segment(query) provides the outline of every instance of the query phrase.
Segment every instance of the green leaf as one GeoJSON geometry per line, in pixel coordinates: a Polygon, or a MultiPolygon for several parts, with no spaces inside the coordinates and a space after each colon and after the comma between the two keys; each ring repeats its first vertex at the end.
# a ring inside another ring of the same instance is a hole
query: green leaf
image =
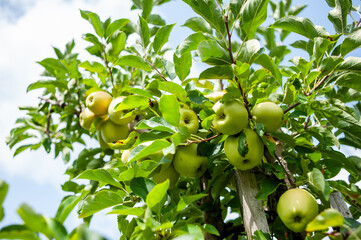
{"type": "Polygon", "coordinates": [[[310,39],[314,39],[316,37],[320,37],[329,35],[326,30],[322,27],[318,26],[315,26],[311,20],[307,18],[292,16],[286,16],[275,21],[270,27],[274,28],[278,28],[296,33],[306,37],[310,39]]]}
{"type": "Polygon", "coordinates": [[[139,25],[138,30],[140,37],[141,35],[141,40],[144,48],[145,48],[149,45],[150,39],[150,33],[147,21],[143,18],[144,17],[139,16],[139,25]]]}
{"type": "Polygon", "coordinates": [[[243,43],[243,45],[236,59],[244,63],[247,63],[251,64],[255,59],[257,57],[257,53],[260,51],[261,47],[260,42],[256,39],[252,39],[243,43]]]}
{"type": "Polygon", "coordinates": [[[232,67],[229,65],[221,65],[217,66],[206,69],[200,73],[199,78],[200,80],[205,79],[233,79],[234,75],[233,74],[232,67]]]}
{"type": "Polygon", "coordinates": [[[163,117],[166,121],[174,126],[178,127],[180,122],[180,106],[176,96],[174,95],[169,95],[163,94],[159,101],[159,105],[160,113],[161,111],[163,117]]]}
{"type": "Polygon", "coordinates": [[[316,37],[315,39],[314,37],[313,55],[317,64],[319,65],[319,63],[322,59],[322,58],[325,54],[327,51],[329,47],[333,42],[328,39],[320,37],[316,37]]]}
{"type": "Polygon", "coordinates": [[[198,1],[190,0],[182,0],[186,3],[198,14],[211,25],[211,27],[217,31],[221,36],[225,36],[226,34],[226,29],[224,21],[223,15],[217,4],[215,0],[196,0],[198,1]]]}
{"type": "Polygon", "coordinates": [[[360,78],[361,80],[361,74],[356,73],[352,72],[346,72],[344,73],[338,77],[337,76],[336,83],[337,85],[345,87],[354,89],[358,91],[361,91],[361,83],[360,78]]]}
{"type": "Polygon", "coordinates": [[[116,111],[127,110],[138,108],[145,107],[149,106],[149,97],[138,95],[130,95],[126,97],[116,106],[116,111]]]}
{"type": "Polygon", "coordinates": [[[178,54],[174,53],[173,58],[174,65],[175,67],[175,71],[178,77],[183,82],[190,73],[191,68],[192,64],[192,58],[191,53],[187,51],[188,52],[185,52],[179,56],[178,54]]]}
{"type": "Polygon", "coordinates": [[[172,30],[175,24],[170,24],[172,25],[166,25],[162,27],[156,32],[153,43],[153,48],[156,55],[159,51],[160,51],[164,44],[168,42],[168,40],[170,33],[172,30]]]}
{"type": "Polygon", "coordinates": [[[128,163],[133,162],[149,155],[158,151],[160,151],[170,146],[171,144],[170,142],[164,139],[158,139],[154,141],[149,145],[148,146],[140,145],[139,145],[132,150],[128,158],[128,163]]]}
{"type": "Polygon", "coordinates": [[[86,11],[80,10],[81,14],[82,17],[90,22],[95,30],[98,36],[103,37],[104,37],[105,29],[104,31],[104,26],[99,17],[97,14],[89,11],[86,11]]]}
{"type": "Polygon", "coordinates": [[[2,205],[6,196],[8,189],[8,184],[2,180],[0,178],[0,223],[3,219],[5,214],[4,215],[4,210],[2,205]]]}
{"type": "Polygon", "coordinates": [[[58,88],[59,90],[63,90],[67,89],[67,83],[66,81],[58,80],[39,80],[35,82],[28,85],[26,92],[30,92],[29,91],[41,88],[45,88],[50,92],[55,92],[56,89],[54,88],[58,88]]]}
{"type": "Polygon", "coordinates": [[[242,32],[242,38],[243,40],[247,39],[251,39],[254,38],[258,27],[266,20],[267,16],[267,8],[269,0],[247,0],[243,5],[240,12],[240,25],[242,32]]]}
{"type": "Polygon", "coordinates": [[[361,73],[361,57],[357,57],[352,56],[345,58],[343,62],[342,61],[340,65],[335,69],[342,71],[350,71],[357,72],[361,73]]]}
{"type": "Polygon", "coordinates": [[[330,227],[339,227],[343,226],[344,220],[342,214],[335,209],[327,209],[322,212],[312,220],[307,226],[305,231],[310,232],[326,230],[330,227]]]}
{"type": "Polygon", "coordinates": [[[350,11],[350,9],[352,6],[352,2],[349,1],[351,0],[335,0],[335,8],[329,11],[328,18],[333,24],[335,31],[339,33],[345,34],[346,29],[347,25],[347,16],[350,11]]]}
{"type": "Polygon", "coordinates": [[[122,29],[125,25],[129,23],[131,21],[128,19],[118,19],[114,21],[107,26],[106,31],[106,36],[110,36],[115,32],[122,29]]]}
{"type": "Polygon", "coordinates": [[[142,58],[138,56],[134,55],[127,55],[120,57],[114,64],[116,65],[133,67],[134,68],[138,68],[147,71],[151,71],[152,69],[146,61],[142,58]]]}
{"type": "Polygon", "coordinates": [[[358,29],[347,36],[344,40],[340,46],[341,55],[344,56],[345,56],[352,51],[360,47],[361,47],[361,28],[358,29]]]}
{"type": "Polygon", "coordinates": [[[153,1],[155,0],[142,0],[142,16],[144,19],[148,20],[149,17],[151,13],[153,6],[153,1]]]}
{"type": "Polygon", "coordinates": [[[167,191],[169,187],[169,179],[168,179],[162,183],[157,184],[149,193],[146,198],[146,203],[151,210],[159,214],[166,200],[167,191]]]}
{"type": "Polygon", "coordinates": [[[200,17],[191,17],[185,22],[183,26],[185,26],[189,28],[195,32],[202,32],[211,34],[212,33],[212,29],[210,25],[204,19],[200,17]]]}
{"type": "Polygon", "coordinates": [[[269,70],[280,85],[281,87],[282,85],[282,76],[277,65],[275,63],[269,56],[264,53],[263,53],[257,58],[256,62],[266,69],[269,70]]]}
{"type": "Polygon", "coordinates": [[[17,212],[28,228],[36,232],[40,232],[46,235],[46,236],[50,236],[49,234],[49,230],[44,216],[41,215],[36,213],[30,206],[24,203],[18,208],[17,212]]]}
{"type": "Polygon", "coordinates": [[[62,223],[60,223],[57,219],[49,218],[51,219],[46,219],[48,227],[50,231],[51,236],[52,236],[57,240],[66,240],[68,235],[66,229],[62,223]]]}
{"type": "Polygon", "coordinates": [[[36,62],[45,68],[51,75],[55,77],[64,76],[68,71],[64,64],[59,60],[57,59],[50,58],[46,58],[39,62],[36,62]]]}
{"type": "Polygon", "coordinates": [[[73,196],[75,195],[71,196],[64,197],[62,201],[58,207],[57,212],[55,217],[60,223],[64,223],[64,222],[70,213],[77,205],[82,199],[82,196],[73,196]]]}
{"type": "Polygon", "coordinates": [[[202,225],[204,231],[211,234],[216,236],[220,236],[220,234],[215,226],[205,223],[207,224],[202,225]]]}
{"type": "Polygon", "coordinates": [[[194,50],[196,50],[198,47],[199,43],[205,40],[206,40],[206,38],[203,33],[200,32],[189,35],[178,47],[178,51],[176,51],[176,55],[177,53],[179,58],[183,53],[188,52],[194,50]]]}
{"type": "Polygon", "coordinates": [[[229,53],[214,40],[207,40],[199,43],[197,50],[197,52],[200,57],[202,61],[210,65],[228,65],[232,64],[232,61],[230,60],[229,53]]]}
{"type": "Polygon", "coordinates": [[[158,81],[158,89],[169,93],[173,94],[182,101],[185,101],[186,99],[187,93],[185,89],[180,85],[174,82],[164,81],[158,81]]]}
{"type": "Polygon", "coordinates": [[[239,136],[238,139],[238,149],[237,149],[239,154],[242,156],[244,156],[248,153],[249,149],[246,141],[246,135],[244,131],[242,131],[239,136]]]}
{"type": "Polygon", "coordinates": [[[146,178],[140,177],[139,177],[131,180],[130,185],[130,187],[134,194],[138,195],[139,196],[145,201],[149,192],[153,189],[156,184],[151,180],[146,178]]]}
{"type": "Polygon", "coordinates": [[[106,189],[102,189],[94,194],[87,196],[84,200],[82,204],[82,207],[80,211],[79,218],[85,218],[92,215],[97,212],[99,211],[122,203],[125,196],[124,192],[120,191],[115,192],[115,191],[110,190],[106,189]]]}
{"type": "Polygon", "coordinates": [[[30,230],[30,229],[23,225],[11,225],[5,227],[0,230],[0,239],[12,239],[31,240],[40,240],[39,236],[38,238],[36,234],[36,233],[30,230]]]}
{"type": "Polygon", "coordinates": [[[195,195],[183,196],[179,201],[176,208],[176,211],[180,212],[181,211],[187,207],[190,204],[208,195],[209,194],[197,194],[195,195]]]}
{"type": "Polygon", "coordinates": [[[160,117],[152,117],[151,119],[147,120],[143,120],[138,123],[136,127],[136,129],[151,129],[160,131],[173,132],[177,132],[177,128],[173,126],[164,120],[164,118],[160,117]]]}
{"type": "Polygon", "coordinates": [[[308,181],[312,184],[319,190],[323,193],[325,192],[325,188],[326,184],[325,179],[322,173],[319,169],[315,168],[313,168],[312,172],[309,172],[308,175],[308,181]]]}
{"type": "Polygon", "coordinates": [[[87,169],[78,176],[77,175],[77,179],[86,179],[100,182],[105,184],[109,184],[116,187],[121,188],[122,188],[122,185],[112,177],[112,176],[107,170],[103,169],[87,169]]]}
{"type": "Polygon", "coordinates": [[[140,207],[133,207],[131,208],[121,205],[113,208],[108,214],[113,214],[129,216],[130,215],[141,217],[143,217],[145,212],[144,208],[140,207]]]}
{"type": "Polygon", "coordinates": [[[260,185],[260,189],[256,196],[256,199],[261,200],[266,200],[268,196],[269,195],[276,191],[276,190],[281,183],[281,182],[278,181],[274,179],[267,178],[262,181],[260,185]]]}
{"type": "Polygon", "coordinates": [[[106,69],[101,63],[97,62],[89,62],[88,60],[84,62],[83,61],[80,65],[79,63],[79,67],[83,68],[91,72],[98,73],[106,75],[107,74],[107,70],[106,69]]]}

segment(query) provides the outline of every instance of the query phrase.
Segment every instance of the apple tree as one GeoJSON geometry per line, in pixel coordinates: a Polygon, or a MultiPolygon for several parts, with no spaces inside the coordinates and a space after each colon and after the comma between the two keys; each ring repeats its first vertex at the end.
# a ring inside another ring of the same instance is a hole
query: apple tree
{"type": "MultiPolygon", "coordinates": [[[[43,89],[37,106],[21,107],[25,116],[18,119],[6,142],[16,155],[26,150],[44,149],[53,158],[60,158],[70,166],[65,173],[69,178],[61,187],[68,194],[62,201],[53,218],[38,214],[28,205],[21,205],[18,212],[24,223],[5,227],[0,232],[0,239],[38,239],[42,236],[49,239],[104,239],[87,228],[93,216],[100,211],[116,215],[121,239],[157,239],[198,240],[229,239],[322,239],[327,236],[332,239],[360,239],[361,191],[357,184],[361,177],[361,157],[347,155],[343,150],[345,146],[361,150],[361,58],[353,55],[361,45],[361,20],[358,8],[349,0],[326,0],[321,4],[330,9],[327,20],[335,27],[330,33],[307,18],[297,16],[306,6],[292,4],[292,0],[182,0],[197,15],[180,23],[193,31],[174,49],[169,49],[167,44],[175,23],[168,24],[160,15],[152,13],[153,8],[169,0],[134,0],[132,9],[139,12],[138,21],[132,22],[124,16],[118,19],[102,19],[94,12],[80,9],[80,16],[93,27],[93,31],[82,36],[88,45],[85,50],[88,59],[80,59],[78,53],[74,51],[75,41],[70,41],[63,50],[54,47],[54,55],[38,62],[44,69],[41,79],[29,85],[27,91],[43,89]],[[74,229],[66,229],[63,225],[71,211],[76,211],[84,223],[74,229]],[[349,178],[343,181],[336,177],[342,170],[349,178]],[[194,65],[203,69],[198,75],[191,71],[194,65]],[[303,54],[296,55],[291,51],[296,49],[303,54]],[[286,44],[291,35],[296,40],[286,44]]],[[[5,196],[8,184],[0,182],[0,196],[5,196]]],[[[0,221],[4,215],[1,207],[0,221]]]]}

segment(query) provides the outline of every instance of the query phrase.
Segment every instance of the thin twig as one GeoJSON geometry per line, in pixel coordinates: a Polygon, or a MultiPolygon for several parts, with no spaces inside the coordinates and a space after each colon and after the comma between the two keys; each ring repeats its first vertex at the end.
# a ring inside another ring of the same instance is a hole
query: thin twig
{"type": "Polygon", "coordinates": [[[109,63],[107,59],[107,55],[105,50],[105,46],[103,44],[103,51],[105,62],[105,64],[109,72],[111,83],[113,87],[115,87],[113,75],[112,69],[109,65],[109,63]]]}
{"type": "Polygon", "coordinates": [[[146,59],[144,59],[156,72],[160,77],[166,81],[168,81],[165,77],[156,67],[157,66],[153,66],[155,65],[153,64],[146,59]]]}
{"type": "Polygon", "coordinates": [[[206,142],[216,138],[222,134],[218,134],[216,135],[215,135],[211,137],[204,139],[197,140],[191,141],[187,141],[187,144],[198,143],[202,142],[206,142]]]}
{"type": "Polygon", "coordinates": [[[67,104],[63,102],[57,101],[50,99],[42,97],[37,97],[40,99],[54,106],[58,106],[64,109],[65,108],[67,104]]]}

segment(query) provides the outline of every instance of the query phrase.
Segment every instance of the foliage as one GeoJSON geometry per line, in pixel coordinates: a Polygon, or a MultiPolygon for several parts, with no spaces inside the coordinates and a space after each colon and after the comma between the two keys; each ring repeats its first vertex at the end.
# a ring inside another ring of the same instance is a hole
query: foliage
{"type": "MultiPolygon", "coordinates": [[[[249,127],[256,130],[266,147],[263,164],[253,169],[259,188],[257,199],[262,201],[272,237],[283,240],[285,236],[299,238],[300,234],[292,233],[282,223],[276,213],[277,198],[288,188],[297,187],[307,188],[319,201],[320,215],[307,226],[307,239],[321,239],[326,235],[335,239],[342,234],[358,240],[361,227],[357,220],[361,215],[361,190],[356,184],[361,179],[361,159],[356,156],[346,157],[341,151],[343,145],[361,149],[361,72],[361,58],[351,54],[361,46],[360,20],[350,21],[348,15],[354,16],[357,10],[350,0],[326,0],[324,4],[331,7],[328,18],[335,28],[331,34],[307,18],[297,17],[305,5],[292,6],[291,0],[272,1],[264,0],[183,0],[198,16],[185,20],[184,25],[194,31],[174,51],[166,47],[174,26],[152,11],[153,7],[169,1],[163,0],[133,0],[133,8],[141,12],[137,23],[125,18],[101,20],[97,13],[81,10],[80,14],[95,30],[82,36],[88,44],[89,59],[80,59],[74,51],[75,41],[70,41],[63,51],[54,47],[56,57],[44,59],[38,62],[45,69],[40,80],[29,85],[27,91],[43,89],[38,106],[21,108],[25,116],[18,119],[7,140],[8,146],[14,150],[14,156],[26,150],[37,150],[41,148],[71,164],[65,173],[70,179],[61,186],[69,194],[62,201],[54,218],[48,218],[38,214],[27,205],[20,206],[18,213],[24,223],[20,225],[11,225],[0,230],[0,239],[39,239],[39,233],[50,239],[104,239],[86,229],[93,215],[104,209],[117,216],[120,239],[244,239],[245,226],[236,185],[235,169],[228,161],[223,149],[223,144],[227,136],[216,131],[212,126],[214,102],[206,95],[218,91],[225,91],[221,101],[226,102],[235,99],[242,99],[250,118],[249,127]],[[88,131],[79,126],[79,117],[85,106],[86,96],[98,90],[108,91],[113,97],[126,96],[116,107],[117,111],[126,110],[127,116],[137,115],[130,127],[132,132],[127,139],[101,147],[97,144],[90,149],[88,143],[102,136],[97,134],[104,120],[98,117],[88,131]],[[163,165],[169,164],[178,146],[198,143],[197,153],[208,158],[208,169],[201,179],[181,176],[173,189],[169,180],[157,184],[153,178],[163,165]],[[284,121],[279,131],[265,133],[263,126],[252,119],[251,112],[254,105],[267,100],[277,103],[284,110],[284,121]],[[198,115],[200,129],[197,134],[191,134],[187,128],[180,125],[179,108],[190,108],[198,115]],[[338,211],[330,209],[330,195],[340,191],[354,218],[345,218],[338,211]],[[78,213],[85,223],[68,233],[62,224],[76,207],[80,209],[78,213]],[[190,78],[191,67],[201,61],[207,66],[196,78],[190,78]],[[349,173],[349,182],[333,179],[342,169],[349,173]],[[291,56],[291,47],[303,50],[307,57],[291,56]],[[282,44],[290,34],[300,38],[289,45],[282,44]],[[79,145],[83,149],[77,156],[71,152],[79,145]],[[121,160],[126,150],[131,151],[126,162],[121,160]],[[161,160],[148,157],[158,152],[162,155],[161,160]],[[240,217],[230,221],[229,214],[236,214],[240,217]],[[78,183],[77,179],[89,180],[86,185],[78,183]]],[[[244,138],[238,151],[241,156],[250,151],[244,138]]],[[[269,234],[256,231],[253,239],[269,239],[269,234]]],[[[6,196],[7,184],[0,182],[0,196],[6,196]]],[[[0,221],[3,217],[3,211],[0,207],[0,221]]]]}

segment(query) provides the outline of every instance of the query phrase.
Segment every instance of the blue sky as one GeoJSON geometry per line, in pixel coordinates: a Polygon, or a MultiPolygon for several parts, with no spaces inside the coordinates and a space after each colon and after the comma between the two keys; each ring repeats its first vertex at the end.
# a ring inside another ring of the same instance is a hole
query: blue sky
{"type": "MultiPolygon", "coordinates": [[[[0,228],[9,224],[20,223],[21,219],[16,215],[16,209],[24,202],[32,206],[35,211],[48,216],[54,216],[61,199],[66,195],[61,189],[60,184],[68,179],[63,174],[66,168],[60,159],[55,159],[41,151],[37,152],[31,152],[27,151],[13,158],[13,154],[5,144],[4,140],[15,123],[16,118],[21,117],[22,113],[18,110],[18,106],[29,105],[36,105],[38,92],[34,91],[26,95],[26,87],[38,79],[42,69],[36,62],[44,58],[54,56],[52,46],[62,49],[68,41],[74,38],[76,42],[76,50],[80,51],[86,47],[87,43],[80,38],[82,34],[92,30],[89,24],[80,17],[79,9],[88,10],[98,13],[103,20],[110,16],[114,19],[121,18],[129,18],[136,21],[137,12],[129,13],[131,4],[129,0],[0,0],[0,107],[2,114],[0,121],[0,178],[8,182],[10,186],[9,191],[4,203],[6,217],[0,224],[0,228]]],[[[188,29],[181,26],[188,18],[195,15],[188,6],[179,0],[174,0],[154,10],[164,17],[168,24],[177,23],[170,37],[170,44],[173,49],[187,36],[192,32],[188,29]]],[[[303,4],[310,5],[299,15],[309,18],[318,25],[323,25],[331,34],[334,32],[332,26],[327,20],[328,11],[332,9],[323,0],[294,0],[294,4],[303,4]]],[[[100,213],[95,216],[91,225],[92,229],[112,239],[119,238],[115,216],[111,216],[100,213]]],[[[74,212],[65,223],[70,232],[74,225],[81,222],[74,212]]],[[[84,60],[86,56],[83,51],[79,57],[84,60]]],[[[354,154],[353,150],[348,148],[348,154],[354,154]]],[[[200,70],[196,68],[192,68],[194,73],[200,70]]]]}

